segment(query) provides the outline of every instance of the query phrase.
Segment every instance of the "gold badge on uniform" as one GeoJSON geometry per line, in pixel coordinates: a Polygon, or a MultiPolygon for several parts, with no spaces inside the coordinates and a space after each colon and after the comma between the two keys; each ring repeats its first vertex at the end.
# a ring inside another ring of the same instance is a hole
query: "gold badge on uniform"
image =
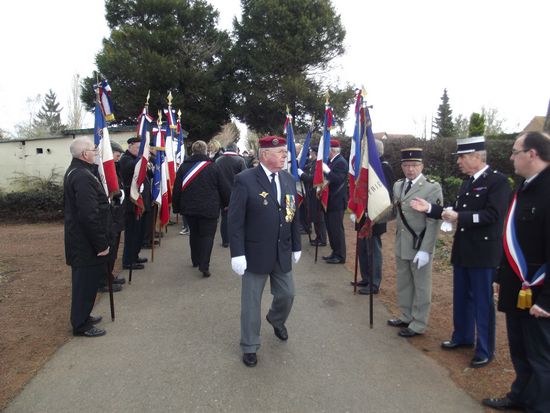
{"type": "Polygon", "coordinates": [[[261,192],[259,195],[264,199],[263,202],[264,205],[268,205],[268,202],[266,198],[269,194],[268,193],[264,191],[265,192],[261,192]]]}
{"type": "Polygon", "coordinates": [[[285,197],[286,199],[286,214],[285,218],[286,222],[291,222],[293,219],[295,212],[296,208],[294,195],[287,194],[285,197]]]}

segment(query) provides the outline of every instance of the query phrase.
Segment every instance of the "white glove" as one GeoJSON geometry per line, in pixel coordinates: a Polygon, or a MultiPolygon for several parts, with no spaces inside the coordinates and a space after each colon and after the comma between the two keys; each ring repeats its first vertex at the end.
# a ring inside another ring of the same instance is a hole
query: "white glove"
{"type": "Polygon", "coordinates": [[[121,205],[122,205],[125,198],[125,194],[123,189],[121,187],[120,192],[120,196],[119,201],[121,205]]]}
{"type": "Polygon", "coordinates": [[[331,172],[331,169],[324,163],[322,163],[322,169],[325,174],[327,174],[331,172]]]}
{"type": "Polygon", "coordinates": [[[423,251],[418,251],[413,260],[413,263],[417,263],[417,268],[419,269],[429,263],[430,258],[428,253],[423,251]]]}
{"type": "Polygon", "coordinates": [[[294,263],[298,263],[298,262],[300,259],[301,255],[301,251],[294,251],[293,254],[293,259],[294,263]]]}
{"type": "MultiPolygon", "coordinates": [[[[451,232],[452,230],[452,223],[448,221],[443,220],[440,229],[444,232],[451,232]]],[[[454,208],[450,207],[447,207],[443,209],[446,210],[451,210],[454,208]]]]}
{"type": "Polygon", "coordinates": [[[304,175],[304,171],[302,169],[298,168],[297,171],[297,172],[300,178],[302,175],[303,173],[304,175]]]}
{"type": "Polygon", "coordinates": [[[357,219],[355,214],[353,213],[351,213],[349,217],[350,217],[350,219],[353,223],[357,223],[356,222],[357,219]]]}
{"type": "Polygon", "coordinates": [[[237,257],[232,257],[231,262],[232,269],[237,275],[242,276],[244,273],[247,267],[247,263],[246,258],[245,256],[239,256],[237,257]]]}

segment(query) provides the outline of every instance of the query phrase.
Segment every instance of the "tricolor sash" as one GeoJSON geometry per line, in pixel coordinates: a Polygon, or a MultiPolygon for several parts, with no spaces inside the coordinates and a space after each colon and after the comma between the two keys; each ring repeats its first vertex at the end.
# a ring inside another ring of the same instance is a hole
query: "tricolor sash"
{"type": "Polygon", "coordinates": [[[518,277],[522,284],[518,297],[517,307],[521,309],[529,309],[532,305],[532,292],[530,287],[542,285],[544,283],[547,267],[544,263],[530,278],[528,272],[527,263],[516,236],[515,223],[515,216],[517,201],[517,192],[516,192],[509,209],[506,219],[504,229],[505,231],[503,239],[504,249],[507,260],[513,271],[518,277]]]}
{"type": "Polygon", "coordinates": [[[185,174],[183,177],[182,184],[182,191],[186,189],[191,182],[196,178],[203,169],[211,163],[211,161],[199,161],[201,162],[196,162],[185,174]]]}

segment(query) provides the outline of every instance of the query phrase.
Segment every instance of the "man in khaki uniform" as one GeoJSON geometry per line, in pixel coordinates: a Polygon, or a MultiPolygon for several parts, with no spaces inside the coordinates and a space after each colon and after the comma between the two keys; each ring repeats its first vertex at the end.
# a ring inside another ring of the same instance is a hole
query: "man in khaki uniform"
{"type": "Polygon", "coordinates": [[[432,257],[438,230],[438,221],[414,210],[410,206],[410,201],[417,197],[422,197],[432,203],[440,205],[443,199],[441,187],[438,183],[427,180],[422,174],[423,167],[422,158],[422,148],[408,148],[401,151],[401,165],[405,178],[399,180],[394,184],[393,191],[395,203],[395,213],[397,220],[395,244],[397,275],[397,285],[398,303],[401,313],[400,317],[388,320],[389,325],[402,328],[398,334],[403,337],[412,337],[424,333],[427,327],[431,302],[431,287],[432,257]]]}

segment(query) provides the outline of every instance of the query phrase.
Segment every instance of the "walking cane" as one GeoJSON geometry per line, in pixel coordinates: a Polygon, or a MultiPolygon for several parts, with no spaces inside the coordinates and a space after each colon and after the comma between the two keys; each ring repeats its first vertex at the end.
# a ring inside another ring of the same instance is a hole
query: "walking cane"
{"type": "Polygon", "coordinates": [[[355,224],[356,232],[356,246],[355,253],[356,251],[355,257],[354,278],[354,288],[353,292],[355,296],[357,291],[358,273],[358,266],[359,246],[359,229],[357,224],[355,224]]]}
{"type": "Polygon", "coordinates": [[[110,304],[111,319],[114,323],[115,319],[114,299],[113,294],[113,278],[112,268],[109,268],[111,263],[107,262],[107,275],[108,285],[110,304]]]}
{"type": "Polygon", "coordinates": [[[367,251],[369,259],[369,288],[370,292],[369,297],[369,326],[372,330],[373,326],[373,290],[374,292],[373,285],[373,275],[374,265],[373,261],[374,257],[373,250],[373,245],[372,228],[371,226],[367,240],[367,251]]]}
{"type": "MultiPolygon", "coordinates": [[[[155,239],[155,233],[156,225],[158,210],[158,204],[153,205],[153,215],[151,235],[151,262],[154,262],[155,239]]],[[[159,247],[160,245],[160,239],[159,241],[159,247]]]]}

